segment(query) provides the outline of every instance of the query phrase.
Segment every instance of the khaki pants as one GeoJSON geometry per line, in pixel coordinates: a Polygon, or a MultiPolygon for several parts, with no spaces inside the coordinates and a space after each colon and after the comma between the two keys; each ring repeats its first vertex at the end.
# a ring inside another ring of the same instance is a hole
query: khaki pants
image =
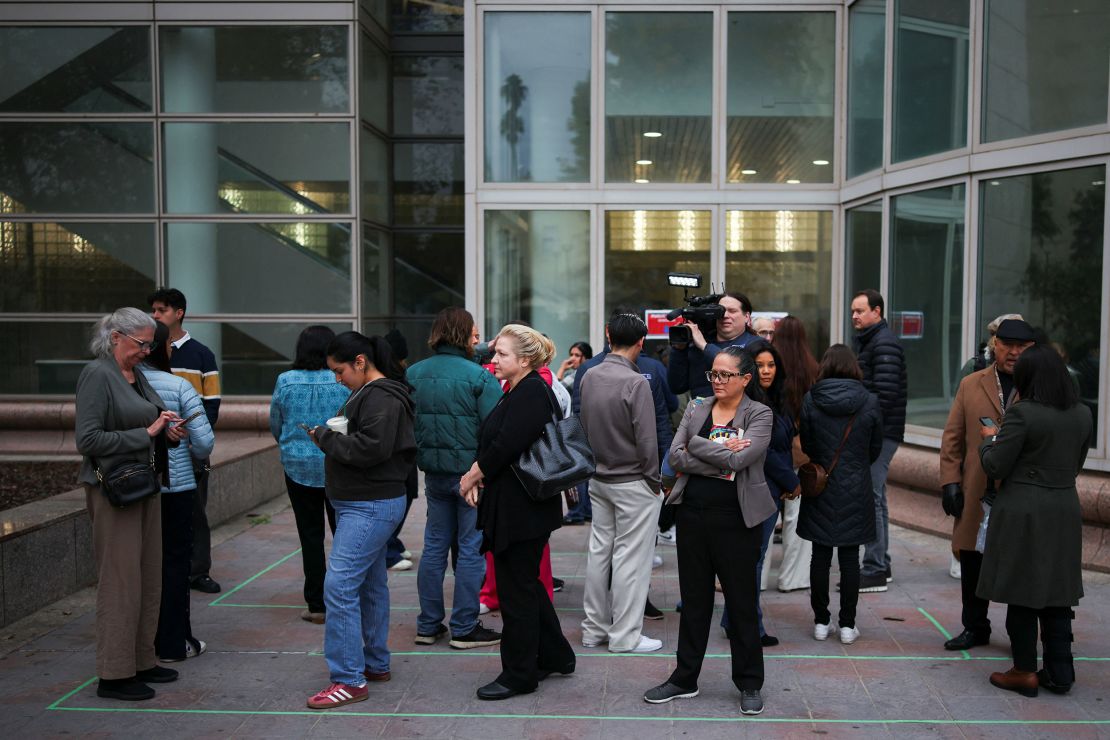
{"type": "Polygon", "coordinates": [[[112,507],[97,485],[85,487],[88,513],[92,522],[92,537],[98,576],[96,620],[97,675],[103,679],[119,679],[133,677],[138,670],[146,670],[156,665],[154,644],[160,608],[162,552],[160,503],[158,495],[121,509],[112,507]]]}

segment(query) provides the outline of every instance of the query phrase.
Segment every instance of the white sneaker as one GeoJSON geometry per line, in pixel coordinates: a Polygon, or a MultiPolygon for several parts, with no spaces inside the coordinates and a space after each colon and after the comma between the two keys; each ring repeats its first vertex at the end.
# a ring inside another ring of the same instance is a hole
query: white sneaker
{"type": "Polygon", "coordinates": [[[839,631],[839,635],[841,643],[847,645],[854,643],[860,636],[860,632],[858,628],[854,627],[841,627],[839,631]]]}
{"type": "Polygon", "coordinates": [[[484,603],[480,602],[479,609],[479,614],[482,615],[488,614],[492,610],[484,603]]]}
{"type": "Polygon", "coordinates": [[[950,577],[959,580],[962,578],[962,571],[961,564],[954,554],[951,555],[949,573],[950,577]]]}
{"type": "Polygon", "coordinates": [[[652,568],[655,569],[661,567],[663,564],[663,558],[654,554],[652,562],[652,568]]]}
{"type": "Polygon", "coordinates": [[[581,643],[583,647],[592,648],[601,646],[608,643],[608,637],[604,636],[599,638],[594,638],[583,635],[581,643]]]}
{"type": "Polygon", "coordinates": [[[830,629],[830,624],[814,624],[814,640],[823,641],[827,639],[830,629]]]}
{"type": "Polygon", "coordinates": [[[406,571],[412,569],[413,565],[412,561],[406,558],[399,561],[387,569],[394,571],[406,571]]]}
{"type": "Polygon", "coordinates": [[[657,651],[661,649],[663,645],[663,641],[641,635],[639,643],[630,651],[634,653],[648,653],[657,651]]]}
{"type": "Polygon", "coordinates": [[[403,559],[410,559],[411,561],[412,555],[412,554],[410,550],[406,549],[400,554],[403,559]]]}
{"type": "Polygon", "coordinates": [[[677,536],[676,527],[671,527],[670,529],[657,533],[657,544],[669,545],[674,546],[677,542],[677,536]]]}

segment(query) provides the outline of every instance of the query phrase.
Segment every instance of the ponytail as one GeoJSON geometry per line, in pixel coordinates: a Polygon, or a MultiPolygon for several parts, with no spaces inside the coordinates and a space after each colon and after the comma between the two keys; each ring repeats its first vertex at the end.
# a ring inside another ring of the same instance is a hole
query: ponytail
{"type": "Polygon", "coordinates": [[[361,354],[388,379],[404,383],[404,370],[396,360],[388,342],[378,335],[368,337],[356,331],[349,331],[336,335],[327,346],[327,356],[344,363],[354,362],[361,354]]]}

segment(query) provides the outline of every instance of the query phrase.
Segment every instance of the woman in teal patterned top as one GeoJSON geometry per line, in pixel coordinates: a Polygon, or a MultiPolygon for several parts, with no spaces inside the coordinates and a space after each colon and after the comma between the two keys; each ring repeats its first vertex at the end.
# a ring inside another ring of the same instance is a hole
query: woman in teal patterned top
{"type": "Polygon", "coordinates": [[[305,581],[303,593],[308,608],[300,614],[303,620],[322,625],[326,619],[323,590],[326,567],[324,548],[324,514],[334,535],[335,529],[335,512],[325,496],[324,481],[324,455],[300,425],[313,429],[338,413],[350,394],[347,388],[338,383],[326,364],[326,348],[335,335],[329,327],[317,325],[306,328],[298,337],[293,368],[278,376],[270,407],[270,429],[278,444],[288,492],[295,518],[300,541],[305,581]]]}

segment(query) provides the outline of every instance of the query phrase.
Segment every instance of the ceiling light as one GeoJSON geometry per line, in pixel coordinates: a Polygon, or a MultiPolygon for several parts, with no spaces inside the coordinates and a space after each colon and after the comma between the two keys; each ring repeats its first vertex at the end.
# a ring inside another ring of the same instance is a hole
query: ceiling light
{"type": "Polygon", "coordinates": [[[636,179],[633,181],[637,184],[646,184],[650,182],[650,180],[641,178],[640,179],[636,179]]]}
{"type": "Polygon", "coordinates": [[[830,164],[829,160],[820,159],[816,159],[818,160],[813,160],[812,164],[819,166],[826,166],[830,164]]]}
{"type": "Polygon", "coordinates": [[[997,180],[993,180],[988,183],[992,186],[999,186],[1000,182],[997,180]]]}
{"type": "Polygon", "coordinates": [[[757,174],[757,170],[753,169],[745,169],[741,170],[741,175],[753,175],[757,174]]]}
{"type": "Polygon", "coordinates": [[[1091,184],[1095,186],[1100,186],[1105,184],[1105,180],[1096,180],[1091,182],[1091,184]]]}
{"type": "Polygon", "coordinates": [[[797,179],[789,179],[785,181],[788,184],[800,184],[801,181],[797,179]]]}
{"type": "Polygon", "coordinates": [[[648,132],[644,132],[642,136],[649,138],[658,138],[664,135],[660,132],[650,131],[648,132]]]}
{"type": "Polygon", "coordinates": [[[641,159],[636,161],[636,164],[639,165],[643,166],[652,165],[654,161],[647,159],[641,159]]]}

